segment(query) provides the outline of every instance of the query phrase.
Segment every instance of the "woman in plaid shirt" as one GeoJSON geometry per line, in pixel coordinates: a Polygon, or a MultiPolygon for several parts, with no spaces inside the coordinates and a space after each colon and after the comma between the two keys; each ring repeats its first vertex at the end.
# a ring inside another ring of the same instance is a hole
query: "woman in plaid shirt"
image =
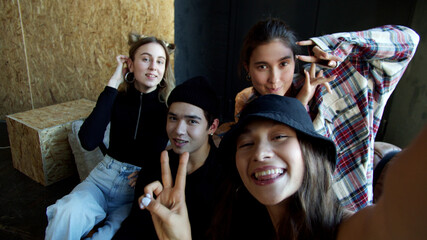
{"type": "Polygon", "coordinates": [[[312,119],[317,132],[333,140],[337,146],[338,159],[334,176],[334,189],[341,204],[350,210],[358,210],[372,203],[373,151],[374,141],[386,103],[413,56],[419,42],[419,35],[409,28],[402,26],[384,26],[364,31],[339,33],[312,38],[298,43],[293,33],[282,20],[270,19],[255,24],[245,37],[240,56],[240,66],[244,74],[253,86],[242,90],[236,97],[235,114],[237,119],[245,104],[260,95],[273,94],[295,97],[305,105],[312,119]],[[311,67],[301,74],[295,73],[297,59],[306,62],[312,62],[311,67]],[[300,46],[306,46],[312,54],[308,56],[298,55],[300,46]],[[323,69],[316,73],[315,63],[323,69]]]}

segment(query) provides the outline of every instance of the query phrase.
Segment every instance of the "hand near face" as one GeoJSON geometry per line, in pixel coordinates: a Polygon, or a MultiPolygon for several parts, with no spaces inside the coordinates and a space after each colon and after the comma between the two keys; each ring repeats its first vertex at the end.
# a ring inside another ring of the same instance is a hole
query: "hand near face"
{"type": "MultiPolygon", "coordinates": [[[[329,54],[321,49],[317,46],[314,46],[312,49],[313,56],[310,56],[298,55],[297,58],[298,59],[305,62],[318,63],[324,62],[326,61],[328,67],[333,67],[331,68],[337,67],[338,63],[338,61],[344,61],[340,57],[329,54]]],[[[306,40],[297,42],[298,46],[311,46],[316,44],[311,40],[306,40]]]]}
{"type": "Polygon", "coordinates": [[[326,78],[323,75],[323,70],[319,71],[316,75],[316,65],[312,62],[309,72],[305,70],[304,71],[305,77],[305,81],[304,85],[298,94],[296,98],[305,106],[307,105],[309,101],[313,98],[315,92],[318,85],[324,85],[329,93],[331,93],[331,88],[330,90],[329,82],[335,79],[336,75],[326,78]]]}
{"type": "Polygon", "coordinates": [[[144,188],[146,195],[139,198],[141,209],[146,209],[150,211],[157,234],[160,239],[191,239],[191,231],[185,199],[185,189],[187,170],[187,165],[189,156],[188,152],[183,153],[180,157],[178,169],[174,186],[169,165],[169,159],[167,151],[163,151],[161,155],[161,168],[163,185],[158,181],[151,183],[144,188]],[[153,197],[154,195],[158,197],[155,200],[153,197]]]}
{"type": "Polygon", "coordinates": [[[123,68],[123,64],[128,61],[129,58],[127,56],[123,55],[119,55],[117,56],[116,57],[117,63],[118,63],[115,71],[113,75],[110,79],[108,83],[108,86],[112,87],[117,89],[120,84],[124,81],[124,77],[123,77],[125,73],[125,69],[123,68]]]}

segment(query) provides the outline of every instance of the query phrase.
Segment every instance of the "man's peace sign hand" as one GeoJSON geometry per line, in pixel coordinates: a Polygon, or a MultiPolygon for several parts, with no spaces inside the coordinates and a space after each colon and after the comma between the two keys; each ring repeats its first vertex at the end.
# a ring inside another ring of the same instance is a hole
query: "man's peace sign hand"
{"type": "Polygon", "coordinates": [[[169,162],[168,151],[163,151],[161,155],[161,168],[163,185],[158,181],[153,182],[145,187],[144,191],[146,195],[139,198],[139,201],[141,209],[146,209],[150,211],[157,234],[160,239],[191,239],[191,229],[185,199],[185,190],[187,171],[187,166],[189,155],[187,152],[182,154],[180,157],[175,183],[173,183],[169,162]]]}

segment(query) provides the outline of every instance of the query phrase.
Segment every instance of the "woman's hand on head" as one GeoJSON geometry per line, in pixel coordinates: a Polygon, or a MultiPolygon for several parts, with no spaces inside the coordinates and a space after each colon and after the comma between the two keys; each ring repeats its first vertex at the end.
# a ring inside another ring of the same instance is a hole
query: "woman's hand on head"
{"type": "Polygon", "coordinates": [[[300,41],[296,43],[300,46],[311,46],[315,45],[311,50],[313,54],[314,55],[310,56],[299,55],[295,57],[300,60],[305,62],[318,63],[326,63],[327,66],[330,67],[334,68],[338,66],[338,62],[342,62],[344,60],[340,58],[340,57],[332,55],[324,51],[319,47],[311,40],[303,40],[305,41],[300,41]]]}
{"type": "Polygon", "coordinates": [[[317,86],[322,85],[324,85],[329,93],[331,93],[331,88],[330,90],[329,82],[335,79],[336,75],[326,78],[323,75],[323,70],[319,71],[316,75],[316,64],[312,63],[309,71],[305,70],[304,71],[305,77],[305,81],[304,85],[298,93],[296,98],[305,106],[306,106],[313,97],[316,90],[317,86]]]}
{"type": "Polygon", "coordinates": [[[188,153],[184,153],[180,156],[179,165],[174,186],[169,165],[168,151],[163,151],[161,155],[161,164],[162,180],[163,184],[158,181],[152,183],[146,186],[144,190],[146,195],[139,198],[139,201],[141,209],[147,209],[151,213],[154,225],[159,239],[191,239],[191,230],[185,199],[185,188],[187,172],[187,166],[189,155],[188,153]]]}
{"type": "Polygon", "coordinates": [[[108,83],[108,86],[112,87],[117,89],[120,84],[124,81],[124,76],[128,70],[123,68],[123,64],[128,61],[129,58],[127,56],[123,55],[118,55],[117,57],[116,55],[117,65],[117,66],[115,71],[113,75],[110,79],[108,83]]]}

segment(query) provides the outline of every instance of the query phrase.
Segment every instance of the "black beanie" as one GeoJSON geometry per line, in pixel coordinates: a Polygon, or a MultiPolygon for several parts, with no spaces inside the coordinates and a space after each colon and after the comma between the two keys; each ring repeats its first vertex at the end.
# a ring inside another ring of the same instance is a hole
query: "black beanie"
{"type": "Polygon", "coordinates": [[[183,102],[191,104],[196,106],[202,109],[215,117],[218,117],[218,102],[216,94],[210,86],[206,78],[202,76],[198,76],[187,80],[173,89],[169,97],[167,102],[169,107],[173,102],[183,102]]]}

